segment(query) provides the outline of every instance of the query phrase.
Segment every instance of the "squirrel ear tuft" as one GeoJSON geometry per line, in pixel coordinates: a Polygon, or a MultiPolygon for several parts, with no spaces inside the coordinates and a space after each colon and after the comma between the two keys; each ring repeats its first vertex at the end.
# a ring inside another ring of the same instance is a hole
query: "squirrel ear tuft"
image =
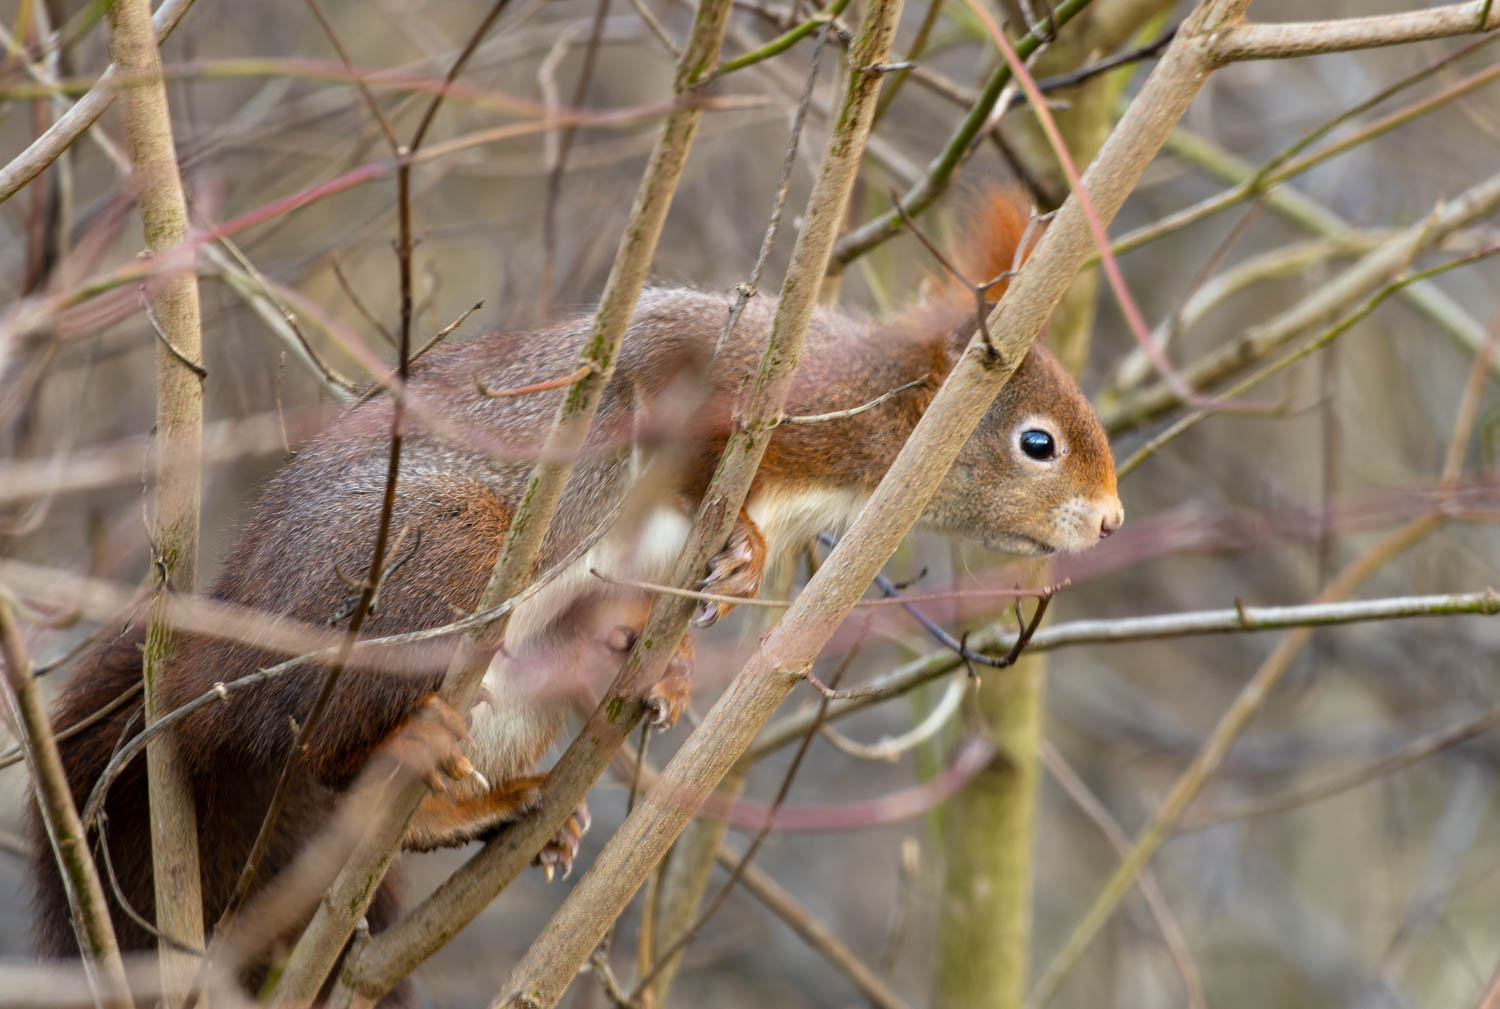
{"type": "Polygon", "coordinates": [[[1015,190],[993,186],[958,204],[949,243],[950,260],[962,276],[962,280],[944,271],[936,276],[929,274],[920,284],[918,301],[906,311],[906,322],[933,344],[944,372],[957,361],[975,330],[973,291],[966,284],[979,284],[1004,276],[986,291],[986,304],[995,304],[1007,289],[1009,272],[1019,267],[1029,252],[1034,236],[1026,234],[1035,214],[1027,201],[1015,190]]]}
{"type": "MultiPolygon", "coordinates": [[[[991,303],[997,302],[1008,286],[1008,274],[1019,267],[1030,249],[1031,241],[1023,250],[1022,243],[1034,214],[1030,206],[1016,191],[992,186],[960,206],[956,212],[953,241],[955,265],[970,283],[977,284],[1003,277],[986,291],[986,300],[991,303]]],[[[947,282],[953,293],[964,294],[961,283],[950,277],[947,282]]]]}

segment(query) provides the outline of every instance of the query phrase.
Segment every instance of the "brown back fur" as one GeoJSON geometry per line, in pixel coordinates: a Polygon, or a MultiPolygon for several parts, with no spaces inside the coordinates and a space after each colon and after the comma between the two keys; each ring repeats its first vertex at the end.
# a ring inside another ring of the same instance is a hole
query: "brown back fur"
{"type": "MultiPolygon", "coordinates": [[[[497,334],[430,355],[415,369],[410,389],[413,411],[403,457],[393,529],[409,529],[365,632],[377,635],[437,626],[474,607],[510,522],[531,462],[563,391],[491,400],[478,392],[476,377],[492,388],[517,387],[571,372],[591,320],[583,317],[538,332],[497,334]]],[[[641,435],[659,445],[687,430],[691,462],[661,490],[663,500],[694,501],[701,494],[729,429],[735,402],[753,373],[769,330],[774,306],[752,302],[706,386],[697,385],[725,319],[724,297],[681,289],[644,292],[592,432],[563,499],[540,560],[545,569],[586,536],[630,484],[632,439],[641,435]]],[[[815,314],[787,408],[790,414],[822,413],[857,406],[913,378],[924,384],[854,418],[778,427],[751,495],[812,484],[866,493],[875,486],[927,406],[973,324],[973,305],[946,287],[891,322],[876,325],[830,310],[815,314]]],[[[348,411],[266,484],[210,595],[310,623],[326,623],[347,605],[351,589],[336,573],[365,571],[381,507],[391,405],[375,398],[348,411]]],[[[1068,523],[1068,501],[1115,494],[1108,446],[1088,404],[1051,355],[1039,347],[1027,358],[986,417],[929,510],[929,525],[996,543],[1041,542],[1068,523]],[[1054,481],[1040,483],[1011,457],[1015,419],[1039,411],[1057,419],[1072,453],[1054,481]]],[[[324,670],[309,666],[204,709],[182,726],[182,750],[196,794],[207,922],[219,915],[253,838],[292,737],[291,722],[305,717],[324,670]]],[[[437,672],[399,676],[352,668],[346,672],[296,783],[259,879],[267,880],[290,861],[370,754],[438,683],[437,672]]],[[[153,915],[143,762],[137,761],[114,786],[105,807],[112,863],[126,898],[148,919],[153,915]]],[[[77,722],[139,681],[141,630],[105,641],[79,662],[54,718],[59,728],[77,722]]],[[[182,640],[166,692],[172,707],[285,657],[247,644],[193,635],[182,640]]],[[[80,807],[119,741],[139,728],[139,712],[129,706],[63,744],[70,785],[80,807]]],[[[77,953],[55,867],[34,821],[38,951],[53,958],[77,953]]],[[[986,278],[1009,267],[1025,216],[1001,201],[990,201],[964,259],[986,278]]],[[[117,911],[115,924],[125,949],[151,948],[148,935],[117,911]]],[[[393,884],[385,884],[368,918],[377,932],[397,908],[393,884]]]]}

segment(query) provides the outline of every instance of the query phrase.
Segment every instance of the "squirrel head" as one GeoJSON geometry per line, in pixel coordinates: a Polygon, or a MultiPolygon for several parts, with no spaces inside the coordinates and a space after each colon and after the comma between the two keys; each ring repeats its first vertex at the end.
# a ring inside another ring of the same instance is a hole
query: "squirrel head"
{"type": "MultiPolygon", "coordinates": [[[[1031,556],[1083,550],[1109,535],[1123,523],[1124,513],[1117,491],[1115,468],[1107,437],[1092,407],[1068,372],[1048,349],[1038,343],[1033,346],[966,443],[923,517],[930,528],[975,537],[994,549],[1031,556]]],[[[1000,277],[1019,266],[1026,252],[1020,248],[1031,215],[1009,195],[992,191],[971,207],[957,261],[965,276],[978,282],[1000,277]]],[[[972,291],[955,281],[943,285],[926,303],[956,322],[943,326],[940,344],[944,373],[955,363],[977,327],[972,291]]],[[[1007,284],[1002,279],[987,290],[988,303],[998,301],[1007,284]]]]}
{"type": "Polygon", "coordinates": [[[1111,534],[1123,521],[1123,508],[1117,494],[1115,469],[1108,441],[1092,408],[1066,370],[1047,349],[1035,345],[1019,366],[965,445],[924,513],[924,524],[940,531],[960,533],[981,540],[992,549],[1032,556],[1083,550],[1111,534]]]}

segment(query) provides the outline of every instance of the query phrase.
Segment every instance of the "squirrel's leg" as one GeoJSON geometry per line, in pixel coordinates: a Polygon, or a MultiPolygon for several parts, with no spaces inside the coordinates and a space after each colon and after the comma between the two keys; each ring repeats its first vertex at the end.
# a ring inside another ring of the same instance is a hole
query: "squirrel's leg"
{"type": "MultiPolygon", "coordinates": [[[[691,677],[695,656],[691,637],[685,633],[663,676],[649,688],[644,699],[648,708],[647,717],[649,724],[664,731],[673,727],[690,699],[691,677]]],[[[633,623],[620,623],[608,630],[605,644],[623,660],[633,646],[649,610],[649,602],[639,602],[639,620],[633,623]]]]}
{"type": "MultiPolygon", "coordinates": [[[[753,599],[758,593],[767,563],[767,545],[763,534],[742,506],[736,524],[724,549],[711,560],[708,574],[699,584],[703,592],[753,599]]],[[[699,604],[692,621],[694,626],[705,627],[712,625],[732,608],[732,603],[705,601],[699,604]]]]}
{"type": "MultiPolygon", "coordinates": [[[[541,804],[544,775],[524,775],[491,785],[462,753],[461,744],[470,741],[462,716],[435,693],[382,744],[379,755],[395,761],[423,777],[433,791],[425,797],[403,840],[404,849],[414,851],[429,851],[485,839],[499,827],[537,808],[541,804]]],[[[536,858],[550,880],[558,869],[568,876],[582,836],[592,822],[586,804],[581,804],[536,858]]]]}

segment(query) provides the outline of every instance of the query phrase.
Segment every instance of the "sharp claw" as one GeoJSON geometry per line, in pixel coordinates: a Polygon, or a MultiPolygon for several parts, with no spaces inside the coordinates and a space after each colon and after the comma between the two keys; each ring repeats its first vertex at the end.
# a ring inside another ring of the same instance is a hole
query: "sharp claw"
{"type": "Polygon", "coordinates": [[[496,702],[494,697],[488,688],[481,684],[475,697],[474,702],[470,709],[476,708],[481,704],[487,705],[492,712],[496,710],[496,702]]]}
{"type": "Polygon", "coordinates": [[[580,823],[580,836],[588,831],[592,822],[591,815],[586,805],[581,805],[575,813],[575,817],[580,823]]]}
{"type": "Polygon", "coordinates": [[[550,861],[544,861],[542,867],[546,880],[549,884],[554,880],[555,869],[550,861]]]}
{"type": "Polygon", "coordinates": [[[487,778],[476,768],[471,765],[469,769],[469,776],[476,781],[483,791],[487,792],[491,791],[492,786],[487,778]]]}
{"type": "Polygon", "coordinates": [[[651,703],[651,716],[650,723],[658,732],[669,732],[673,726],[672,709],[670,704],[664,701],[659,700],[651,703]]]}

